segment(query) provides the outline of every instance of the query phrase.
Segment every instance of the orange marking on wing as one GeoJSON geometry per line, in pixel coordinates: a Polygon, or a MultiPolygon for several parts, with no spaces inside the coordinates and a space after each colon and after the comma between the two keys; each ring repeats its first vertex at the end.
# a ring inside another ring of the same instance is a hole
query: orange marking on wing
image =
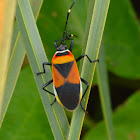
{"type": "Polygon", "coordinates": [[[53,65],[52,65],[53,79],[54,85],[56,88],[62,86],[64,84],[65,80],[65,79],[53,65]]]}
{"type": "Polygon", "coordinates": [[[69,83],[78,84],[80,83],[80,80],[78,68],[75,60],[74,62],[71,69],[67,78],[67,80],[69,83]]]}

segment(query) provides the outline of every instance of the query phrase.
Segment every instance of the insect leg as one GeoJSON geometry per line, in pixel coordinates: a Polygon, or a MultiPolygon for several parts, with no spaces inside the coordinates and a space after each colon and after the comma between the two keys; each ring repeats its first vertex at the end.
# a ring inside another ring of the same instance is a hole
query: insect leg
{"type": "Polygon", "coordinates": [[[82,55],[76,59],[76,62],[80,60],[84,57],[86,56],[90,62],[90,63],[99,62],[99,60],[93,60],[93,61],[87,56],[89,55],[84,54],[82,55]]]}
{"type": "Polygon", "coordinates": [[[52,65],[52,63],[45,62],[41,65],[43,65],[43,72],[38,72],[37,75],[42,74],[46,73],[45,72],[45,65],[52,65]]]}
{"type": "Polygon", "coordinates": [[[52,106],[56,101],[56,97],[53,102],[50,104],[52,106]]]}
{"type": "Polygon", "coordinates": [[[55,48],[59,47],[58,46],[55,40],[54,42],[55,48]]]}
{"type": "Polygon", "coordinates": [[[82,105],[81,101],[80,104],[80,105],[82,109],[85,113],[88,113],[84,108],[82,105]]]}
{"type": "Polygon", "coordinates": [[[51,80],[44,85],[43,85],[42,89],[49,93],[50,94],[54,96],[55,96],[55,94],[45,89],[45,87],[46,87],[53,82],[53,79],[51,80]]]}
{"type": "Polygon", "coordinates": [[[89,86],[89,83],[82,78],[81,77],[81,81],[87,86],[82,96],[81,102],[89,86]]]}
{"type": "Polygon", "coordinates": [[[69,50],[72,52],[73,47],[74,43],[74,39],[73,41],[72,39],[69,50]]]}
{"type": "Polygon", "coordinates": [[[82,96],[82,98],[80,102],[80,107],[81,105],[82,111],[83,109],[86,114],[87,112],[82,105],[82,103],[81,102],[89,86],[89,83],[82,78],[81,77],[81,81],[85,84],[87,85],[87,86],[82,96]]]}

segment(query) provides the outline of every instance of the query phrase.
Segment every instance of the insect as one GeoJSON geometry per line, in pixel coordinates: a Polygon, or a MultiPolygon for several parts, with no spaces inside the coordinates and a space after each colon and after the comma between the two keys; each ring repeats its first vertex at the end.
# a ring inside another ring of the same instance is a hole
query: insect
{"type": "Polygon", "coordinates": [[[74,39],[70,38],[73,37],[77,37],[76,35],[70,34],[70,30],[69,32],[66,32],[66,29],[70,12],[72,8],[76,1],[74,1],[71,6],[69,10],[68,9],[67,17],[63,34],[63,39],[56,40],[55,39],[54,44],[57,50],[52,59],[52,63],[45,62],[41,65],[43,65],[43,72],[41,72],[37,73],[37,75],[46,73],[45,72],[45,65],[53,66],[52,67],[52,71],[53,79],[46,83],[42,88],[44,90],[55,97],[54,101],[50,104],[52,105],[57,101],[59,101],[57,102],[68,110],[71,111],[75,110],[78,107],[79,103],[81,107],[86,113],[86,111],[82,105],[81,102],[89,86],[89,83],[82,78],[80,78],[78,70],[77,63],[76,63],[84,57],[87,57],[90,63],[93,63],[100,60],[97,60],[91,61],[91,59],[85,54],[82,55],[76,59],[74,57],[72,53],[72,51],[74,43],[74,39]],[[54,93],[51,92],[44,88],[51,84],[52,82],[53,84],[54,93]],[[66,40],[71,40],[71,43],[69,49],[67,49],[67,45],[65,43],[66,40]],[[82,93],[82,84],[83,82],[86,86],[86,88],[83,94],[82,93]],[[56,42],[60,42],[60,44],[58,46],[56,42]]]}

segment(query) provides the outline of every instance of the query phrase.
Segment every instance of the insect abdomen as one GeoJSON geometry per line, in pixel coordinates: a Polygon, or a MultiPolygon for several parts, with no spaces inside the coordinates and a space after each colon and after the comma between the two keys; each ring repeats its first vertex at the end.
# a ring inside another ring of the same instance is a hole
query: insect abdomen
{"type": "Polygon", "coordinates": [[[77,108],[78,105],[80,100],[80,95],[79,97],[80,93],[80,84],[73,84],[66,82],[64,82],[66,83],[62,86],[58,88],[56,88],[56,90],[58,97],[60,100],[63,106],[69,110],[73,110],[77,108]]]}

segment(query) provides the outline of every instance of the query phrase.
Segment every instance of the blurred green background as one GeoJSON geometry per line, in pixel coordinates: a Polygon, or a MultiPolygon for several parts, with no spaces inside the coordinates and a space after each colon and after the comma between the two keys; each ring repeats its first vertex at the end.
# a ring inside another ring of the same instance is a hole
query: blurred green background
{"type": "MultiPolygon", "coordinates": [[[[111,95],[111,100],[113,112],[113,118],[116,140],[140,140],[140,110],[139,112],[140,103],[140,35],[139,16],[140,18],[139,0],[111,0],[105,28],[101,47],[105,47],[105,51],[106,55],[105,58],[108,70],[111,95]]],[[[37,139],[46,140],[52,140],[54,139],[42,105],[40,97],[38,92],[36,86],[27,58],[26,58],[23,65],[15,90],[8,109],[1,129],[0,130],[0,139],[3,140],[33,140],[39,140],[37,139]]],[[[67,11],[74,0],[58,0],[50,1],[44,0],[41,11],[38,18],[37,24],[45,50],[50,62],[56,50],[53,44],[54,40],[62,38],[66,17],[67,11]]],[[[93,139],[102,140],[106,140],[107,138],[103,121],[102,122],[103,117],[100,102],[98,88],[98,82],[95,75],[90,96],[86,115],[82,132],[81,139],[88,140],[93,139]]],[[[73,49],[73,53],[76,59],[79,55],[80,56],[84,41],[85,28],[88,10],[88,0],[78,0],[71,11],[67,30],[71,30],[71,33],[79,36],[75,40],[75,44],[73,49]]],[[[72,113],[67,112],[68,117],[70,121],[72,113]]]]}

